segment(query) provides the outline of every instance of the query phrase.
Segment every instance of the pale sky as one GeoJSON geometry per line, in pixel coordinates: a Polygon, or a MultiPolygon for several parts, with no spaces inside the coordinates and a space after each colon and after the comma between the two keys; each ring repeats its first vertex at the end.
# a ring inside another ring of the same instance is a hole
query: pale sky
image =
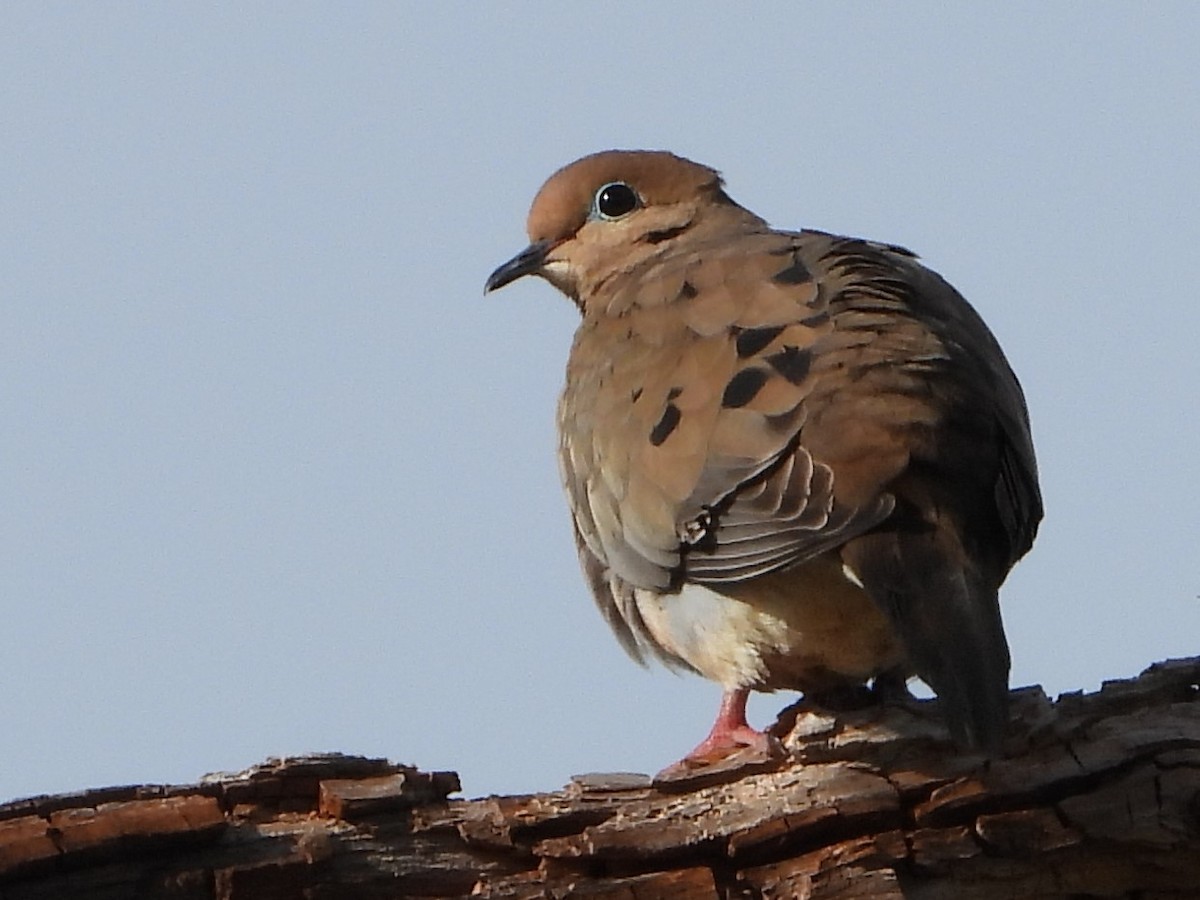
{"type": "MultiPolygon", "coordinates": [[[[907,245],[956,285],[996,332],[1029,397],[1047,512],[1038,542],[1002,592],[1016,686],[1041,683],[1052,695],[1134,675],[1155,660],[1200,653],[1200,360],[1200,4],[809,4],[106,4],[26,2],[0,8],[0,417],[0,799],[127,782],[180,782],[285,754],[337,750],[460,772],[466,795],[557,789],[575,772],[661,769],[703,738],[717,708],[718,686],[628,661],[595,610],[578,569],[556,468],[553,413],[577,313],[550,286],[529,280],[484,299],[484,277],[523,246],[527,206],[546,175],[577,156],[609,147],[668,149],[721,169],[732,197],[782,228],[813,227],[907,245]]],[[[757,697],[751,720],[765,726],[794,695],[757,697]]]]}

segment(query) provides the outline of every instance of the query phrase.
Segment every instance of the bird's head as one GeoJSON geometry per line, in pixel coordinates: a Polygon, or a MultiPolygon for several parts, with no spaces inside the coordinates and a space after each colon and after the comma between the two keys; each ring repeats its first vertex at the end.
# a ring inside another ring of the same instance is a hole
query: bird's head
{"type": "Polygon", "coordinates": [[[757,217],[737,205],[723,192],[721,176],[715,170],[664,151],[612,151],[585,156],[561,169],[549,178],[535,197],[526,224],[531,244],[489,276],[484,290],[490,292],[528,274],[540,275],[584,308],[586,298],[612,275],[627,271],[678,242],[702,235],[709,225],[741,220],[748,224],[763,224],[757,217]]]}

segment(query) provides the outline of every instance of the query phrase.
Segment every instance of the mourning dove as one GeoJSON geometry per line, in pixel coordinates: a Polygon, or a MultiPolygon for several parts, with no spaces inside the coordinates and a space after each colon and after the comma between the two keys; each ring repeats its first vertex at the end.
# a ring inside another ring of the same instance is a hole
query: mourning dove
{"type": "Polygon", "coordinates": [[[729,198],[715,170],[663,151],[607,151],[582,158],[555,173],[538,192],[528,217],[529,247],[491,273],[486,292],[534,273],[571,298],[581,312],[558,409],[559,459],[582,566],[601,612],[629,654],[701,673],[725,689],[711,734],[684,760],[698,761],[767,739],[746,722],[749,690],[796,689],[819,701],[849,687],[900,685],[916,674],[935,691],[953,736],[964,746],[996,754],[1007,723],[1009,654],[998,605],[998,589],[1012,566],[1030,548],[1043,512],[1023,391],[990,330],[959,293],[902,247],[809,230],[779,231],[729,198]]]}

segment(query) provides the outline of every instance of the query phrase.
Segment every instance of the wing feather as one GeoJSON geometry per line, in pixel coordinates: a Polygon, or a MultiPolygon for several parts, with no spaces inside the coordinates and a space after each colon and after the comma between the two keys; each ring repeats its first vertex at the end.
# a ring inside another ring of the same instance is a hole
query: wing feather
{"type": "Polygon", "coordinates": [[[646,647],[675,666],[682,662],[650,640],[633,601],[636,588],[670,592],[686,581],[716,585],[734,583],[800,564],[882,526],[898,507],[893,484],[933,442],[947,402],[976,416],[993,407],[998,418],[980,427],[1001,446],[993,497],[1010,544],[1008,566],[1029,547],[1042,509],[1021,389],[987,328],[956,292],[901,249],[813,232],[761,232],[690,247],[611,280],[609,301],[590,305],[575,341],[559,411],[560,461],[585,569],[602,611],[628,650],[640,659],[646,647]]]}

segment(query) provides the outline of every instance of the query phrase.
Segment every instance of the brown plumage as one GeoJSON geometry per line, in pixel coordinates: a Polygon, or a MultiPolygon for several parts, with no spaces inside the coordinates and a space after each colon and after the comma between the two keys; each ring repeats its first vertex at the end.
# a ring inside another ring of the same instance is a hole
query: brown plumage
{"type": "Polygon", "coordinates": [[[559,408],[560,462],[584,571],[603,615],[631,656],[694,670],[722,684],[727,692],[714,730],[693,757],[761,739],[744,721],[749,689],[796,688],[818,698],[847,686],[919,675],[938,693],[952,731],[963,744],[996,752],[1006,724],[1009,657],[996,594],[1011,566],[1030,548],[1042,511],[1026,406],[1017,380],[984,322],[951,286],[899,247],[813,231],[779,232],[728,198],[716,171],[667,153],[610,151],[583,158],[554,174],[537,195],[528,219],[529,247],[487,279],[491,291],[527,274],[539,274],[573,299],[581,312],[559,408]]]}

